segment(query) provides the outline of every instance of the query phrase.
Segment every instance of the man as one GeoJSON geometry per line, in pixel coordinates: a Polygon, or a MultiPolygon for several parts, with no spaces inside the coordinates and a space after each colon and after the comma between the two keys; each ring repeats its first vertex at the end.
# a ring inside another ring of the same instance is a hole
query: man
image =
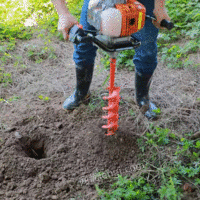
{"type": "MultiPolygon", "coordinates": [[[[145,25],[142,30],[141,30],[133,35],[141,41],[141,46],[135,49],[135,55],[133,59],[135,66],[135,80],[136,100],[138,105],[144,112],[145,116],[149,119],[156,119],[156,114],[152,110],[158,109],[153,103],[149,101],[149,89],[152,78],[153,73],[157,66],[157,40],[158,32],[160,28],[160,23],[163,19],[170,20],[165,7],[165,0],[139,0],[146,8],[146,14],[151,16],[155,16],[157,20],[152,22],[152,20],[148,19],[146,20],[145,25]]],[[[89,88],[92,80],[94,64],[96,53],[97,47],[90,43],[82,43],[75,46],[75,50],[73,56],[76,66],[76,79],[77,81],[75,90],[72,96],[68,97],[64,103],[63,108],[67,110],[71,110],[79,106],[83,102],[87,101],[90,97],[89,88]]],[[[66,6],[65,0],[52,0],[53,3],[59,15],[60,19],[59,28],[63,32],[64,39],[68,40],[68,31],[77,21],[69,12],[66,6]]],[[[83,25],[83,29],[94,30],[94,27],[90,25],[87,21],[87,11],[88,5],[90,0],[84,0],[84,4],[82,10],[80,24],[83,25]]]]}

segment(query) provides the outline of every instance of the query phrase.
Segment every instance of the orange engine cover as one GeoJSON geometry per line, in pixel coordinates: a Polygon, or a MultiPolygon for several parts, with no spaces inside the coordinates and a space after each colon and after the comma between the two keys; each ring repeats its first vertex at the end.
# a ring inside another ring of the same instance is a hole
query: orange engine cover
{"type": "Polygon", "coordinates": [[[127,0],[127,3],[125,4],[117,4],[116,7],[120,12],[122,16],[122,26],[121,33],[120,37],[130,36],[132,34],[137,32],[141,29],[142,29],[145,23],[145,19],[146,9],[143,4],[142,4],[135,0],[127,0]]]}

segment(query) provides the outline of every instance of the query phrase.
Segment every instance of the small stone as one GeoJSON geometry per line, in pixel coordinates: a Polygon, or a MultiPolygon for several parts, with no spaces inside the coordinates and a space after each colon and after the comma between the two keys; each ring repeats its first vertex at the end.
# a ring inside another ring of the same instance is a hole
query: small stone
{"type": "Polygon", "coordinates": [[[23,137],[18,133],[20,132],[15,132],[15,136],[17,139],[21,139],[23,137]]]}
{"type": "Polygon", "coordinates": [[[75,147],[78,145],[75,143],[73,143],[72,146],[75,147]]]}
{"type": "Polygon", "coordinates": [[[57,182],[55,185],[57,189],[55,190],[58,192],[65,190],[67,190],[69,187],[69,185],[66,179],[63,179],[62,182],[57,182]]]}
{"type": "Polygon", "coordinates": [[[196,86],[198,84],[194,81],[190,81],[189,85],[196,86]]]}
{"type": "Polygon", "coordinates": [[[50,179],[50,177],[46,172],[42,172],[44,173],[39,174],[39,178],[42,183],[47,183],[50,179]]]}
{"type": "Polygon", "coordinates": [[[61,181],[65,178],[63,177],[61,177],[57,180],[60,181],[61,181]]]}
{"type": "Polygon", "coordinates": [[[68,147],[63,144],[59,145],[59,146],[57,150],[57,153],[60,153],[65,152],[66,154],[67,148],[68,147]]]}
{"type": "Polygon", "coordinates": [[[13,190],[17,187],[15,183],[11,182],[9,183],[8,183],[7,187],[7,191],[12,190],[13,190]]]}
{"type": "Polygon", "coordinates": [[[28,178],[28,179],[22,182],[21,186],[25,186],[28,187],[31,183],[33,180],[32,178],[28,178]]]}
{"type": "Polygon", "coordinates": [[[23,194],[27,194],[27,189],[24,188],[23,193],[23,194]]]}
{"type": "Polygon", "coordinates": [[[81,161],[81,159],[77,159],[77,165],[79,165],[81,161]]]}
{"type": "Polygon", "coordinates": [[[72,164],[69,164],[65,166],[65,170],[70,169],[72,168],[72,164]]]}
{"type": "Polygon", "coordinates": [[[47,167],[46,170],[46,172],[49,172],[53,169],[51,167],[47,167]]]}
{"type": "Polygon", "coordinates": [[[37,188],[41,188],[42,186],[42,184],[40,182],[38,185],[37,183],[37,188]]]}
{"type": "Polygon", "coordinates": [[[63,128],[63,124],[60,122],[56,122],[58,123],[55,123],[56,128],[60,129],[63,128]]]}
{"type": "Polygon", "coordinates": [[[56,175],[52,175],[52,177],[51,177],[53,180],[57,180],[58,178],[58,176],[56,175]]]}
{"type": "Polygon", "coordinates": [[[37,182],[34,182],[31,186],[30,188],[36,188],[37,186],[37,182]]]}
{"type": "Polygon", "coordinates": [[[16,127],[14,127],[7,129],[6,132],[11,132],[16,130],[16,127]]]}
{"type": "Polygon", "coordinates": [[[77,173],[73,173],[72,176],[72,177],[76,177],[77,175],[77,173]]]}
{"type": "Polygon", "coordinates": [[[52,200],[55,200],[59,198],[55,195],[52,195],[51,199],[52,197],[52,200]]]}
{"type": "Polygon", "coordinates": [[[24,197],[20,197],[20,199],[18,200],[26,200],[26,198],[24,197]]]}
{"type": "Polygon", "coordinates": [[[14,194],[10,191],[6,192],[6,197],[10,197],[14,194]]]}
{"type": "Polygon", "coordinates": [[[5,180],[10,180],[11,178],[9,176],[5,176],[5,180]]]}
{"type": "Polygon", "coordinates": [[[18,192],[18,194],[23,194],[23,189],[20,189],[18,192]]]}

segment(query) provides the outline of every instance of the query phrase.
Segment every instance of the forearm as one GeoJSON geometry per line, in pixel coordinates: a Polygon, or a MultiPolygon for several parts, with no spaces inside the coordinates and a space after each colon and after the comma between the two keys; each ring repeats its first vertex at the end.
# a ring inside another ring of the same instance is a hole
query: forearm
{"type": "Polygon", "coordinates": [[[165,6],[165,0],[154,0],[155,8],[158,8],[163,9],[165,6]]]}
{"type": "Polygon", "coordinates": [[[58,15],[66,14],[70,14],[70,13],[67,7],[66,6],[66,1],[64,0],[51,0],[54,5],[54,6],[57,11],[58,15]]]}

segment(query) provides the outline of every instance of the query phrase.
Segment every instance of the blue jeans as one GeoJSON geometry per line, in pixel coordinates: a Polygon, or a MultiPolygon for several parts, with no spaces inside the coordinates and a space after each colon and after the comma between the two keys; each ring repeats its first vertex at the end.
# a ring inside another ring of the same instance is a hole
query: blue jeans
{"type": "MultiPolygon", "coordinates": [[[[157,40],[158,32],[159,30],[153,25],[151,20],[147,19],[143,28],[143,29],[133,35],[139,40],[141,41],[141,46],[135,49],[135,54],[133,60],[133,61],[135,65],[136,71],[142,75],[149,74],[153,74],[153,73],[157,66],[157,40]]],[[[75,62],[76,65],[82,68],[87,68],[87,65],[90,65],[94,63],[96,55],[97,47],[95,46],[91,43],[82,43],[74,46],[74,51],[73,58],[75,62]]],[[[84,4],[82,8],[81,18],[80,20],[80,24],[83,25],[83,29],[91,30],[95,30],[95,28],[88,23],[87,20],[87,11],[88,5],[90,0],[84,0],[84,4]]],[[[146,8],[146,14],[152,16],[153,16],[154,2],[154,0],[139,0],[146,8]]]]}

